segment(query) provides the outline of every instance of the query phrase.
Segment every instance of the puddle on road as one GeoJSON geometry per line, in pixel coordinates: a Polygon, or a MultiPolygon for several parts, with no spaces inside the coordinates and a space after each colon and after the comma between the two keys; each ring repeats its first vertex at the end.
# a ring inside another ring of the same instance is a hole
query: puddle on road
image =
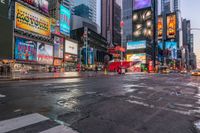
{"type": "Polygon", "coordinates": [[[200,131],[200,121],[196,121],[195,123],[194,121],[195,128],[200,131]]]}
{"type": "Polygon", "coordinates": [[[56,104],[65,108],[69,109],[70,110],[77,111],[77,109],[76,108],[79,103],[79,100],[75,98],[63,99],[65,98],[60,98],[59,101],[58,99],[56,104]]]}

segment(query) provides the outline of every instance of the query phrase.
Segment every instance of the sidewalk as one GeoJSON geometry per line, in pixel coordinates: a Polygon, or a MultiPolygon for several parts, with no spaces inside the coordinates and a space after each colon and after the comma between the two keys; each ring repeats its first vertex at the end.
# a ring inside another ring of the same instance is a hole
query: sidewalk
{"type": "Polygon", "coordinates": [[[117,73],[110,73],[110,72],[105,75],[102,71],[97,73],[92,71],[90,72],[70,72],[54,73],[29,73],[25,74],[19,73],[13,73],[12,75],[6,76],[1,76],[0,74],[0,81],[5,80],[31,80],[48,79],[57,79],[74,78],[78,78],[91,77],[104,76],[108,76],[117,75],[117,73]]]}

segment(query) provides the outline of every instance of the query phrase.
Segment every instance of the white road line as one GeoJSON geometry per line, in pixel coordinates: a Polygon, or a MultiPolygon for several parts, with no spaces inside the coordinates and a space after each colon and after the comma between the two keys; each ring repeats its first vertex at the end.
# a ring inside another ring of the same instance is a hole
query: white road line
{"type": "Polygon", "coordinates": [[[0,98],[3,98],[7,96],[4,95],[0,94],[0,98]]]}
{"type": "Polygon", "coordinates": [[[79,133],[75,131],[70,128],[63,125],[61,125],[53,128],[51,128],[50,129],[40,132],[41,133],[79,133]]]}
{"type": "Polygon", "coordinates": [[[2,121],[0,121],[0,133],[3,133],[11,131],[17,129],[28,126],[34,124],[44,121],[49,120],[49,118],[43,116],[37,113],[33,113],[35,114],[31,114],[20,117],[15,118],[2,121]]]}

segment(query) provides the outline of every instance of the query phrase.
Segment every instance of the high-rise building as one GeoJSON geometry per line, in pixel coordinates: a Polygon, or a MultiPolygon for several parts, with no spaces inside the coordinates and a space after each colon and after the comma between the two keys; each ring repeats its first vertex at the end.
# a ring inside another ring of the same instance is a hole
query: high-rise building
{"type": "Polygon", "coordinates": [[[102,0],[101,3],[102,1],[101,17],[102,15],[101,22],[102,22],[101,25],[102,36],[105,37],[110,45],[117,45],[121,44],[121,30],[120,26],[121,16],[121,6],[120,6],[118,1],[116,0],[102,0]]]}
{"type": "Polygon", "coordinates": [[[191,27],[190,20],[184,19],[182,21],[183,38],[183,45],[185,49],[186,56],[185,57],[186,61],[185,59],[185,64],[187,69],[190,69],[190,63],[191,65],[190,60],[190,56],[192,52],[190,51],[192,51],[191,46],[191,30],[190,32],[191,27]]]}
{"type": "Polygon", "coordinates": [[[123,0],[122,6],[123,8],[123,14],[122,12],[123,16],[124,25],[123,30],[123,35],[122,39],[123,45],[126,45],[127,42],[132,40],[132,15],[133,7],[132,5],[133,1],[131,0],[123,0]]]}
{"type": "Polygon", "coordinates": [[[170,13],[170,12],[179,11],[180,3],[180,1],[178,0],[161,0],[161,12],[170,13]]]}
{"type": "Polygon", "coordinates": [[[59,19],[60,3],[61,4],[71,11],[71,14],[73,14],[74,10],[73,12],[74,2],[73,0],[60,0],[62,1],[58,0],[48,0],[49,2],[49,12],[50,16],[56,19],[59,19]]]}
{"type": "Polygon", "coordinates": [[[173,0],[173,9],[174,11],[178,11],[180,6],[180,1],[178,0],[173,0]]]}
{"type": "Polygon", "coordinates": [[[172,5],[171,0],[161,0],[161,12],[170,13],[171,11],[172,5]]]}
{"type": "Polygon", "coordinates": [[[97,0],[74,0],[74,13],[75,15],[83,17],[89,19],[94,22],[97,23],[97,0]],[[84,12],[85,11],[87,12],[84,12]]]}

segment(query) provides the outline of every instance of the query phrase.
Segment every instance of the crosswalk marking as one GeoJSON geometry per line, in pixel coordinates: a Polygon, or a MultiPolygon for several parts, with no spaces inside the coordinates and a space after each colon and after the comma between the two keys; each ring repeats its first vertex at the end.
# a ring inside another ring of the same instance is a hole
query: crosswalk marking
{"type": "Polygon", "coordinates": [[[77,133],[77,132],[68,127],[64,126],[65,125],[62,125],[52,128],[49,129],[41,132],[39,133],[77,133]]]}
{"type": "Polygon", "coordinates": [[[16,129],[17,129],[31,125],[37,123],[44,121],[49,120],[49,118],[43,116],[37,113],[33,113],[35,114],[31,114],[20,117],[15,118],[2,121],[0,121],[0,133],[3,133],[15,130],[16,129]]]}

